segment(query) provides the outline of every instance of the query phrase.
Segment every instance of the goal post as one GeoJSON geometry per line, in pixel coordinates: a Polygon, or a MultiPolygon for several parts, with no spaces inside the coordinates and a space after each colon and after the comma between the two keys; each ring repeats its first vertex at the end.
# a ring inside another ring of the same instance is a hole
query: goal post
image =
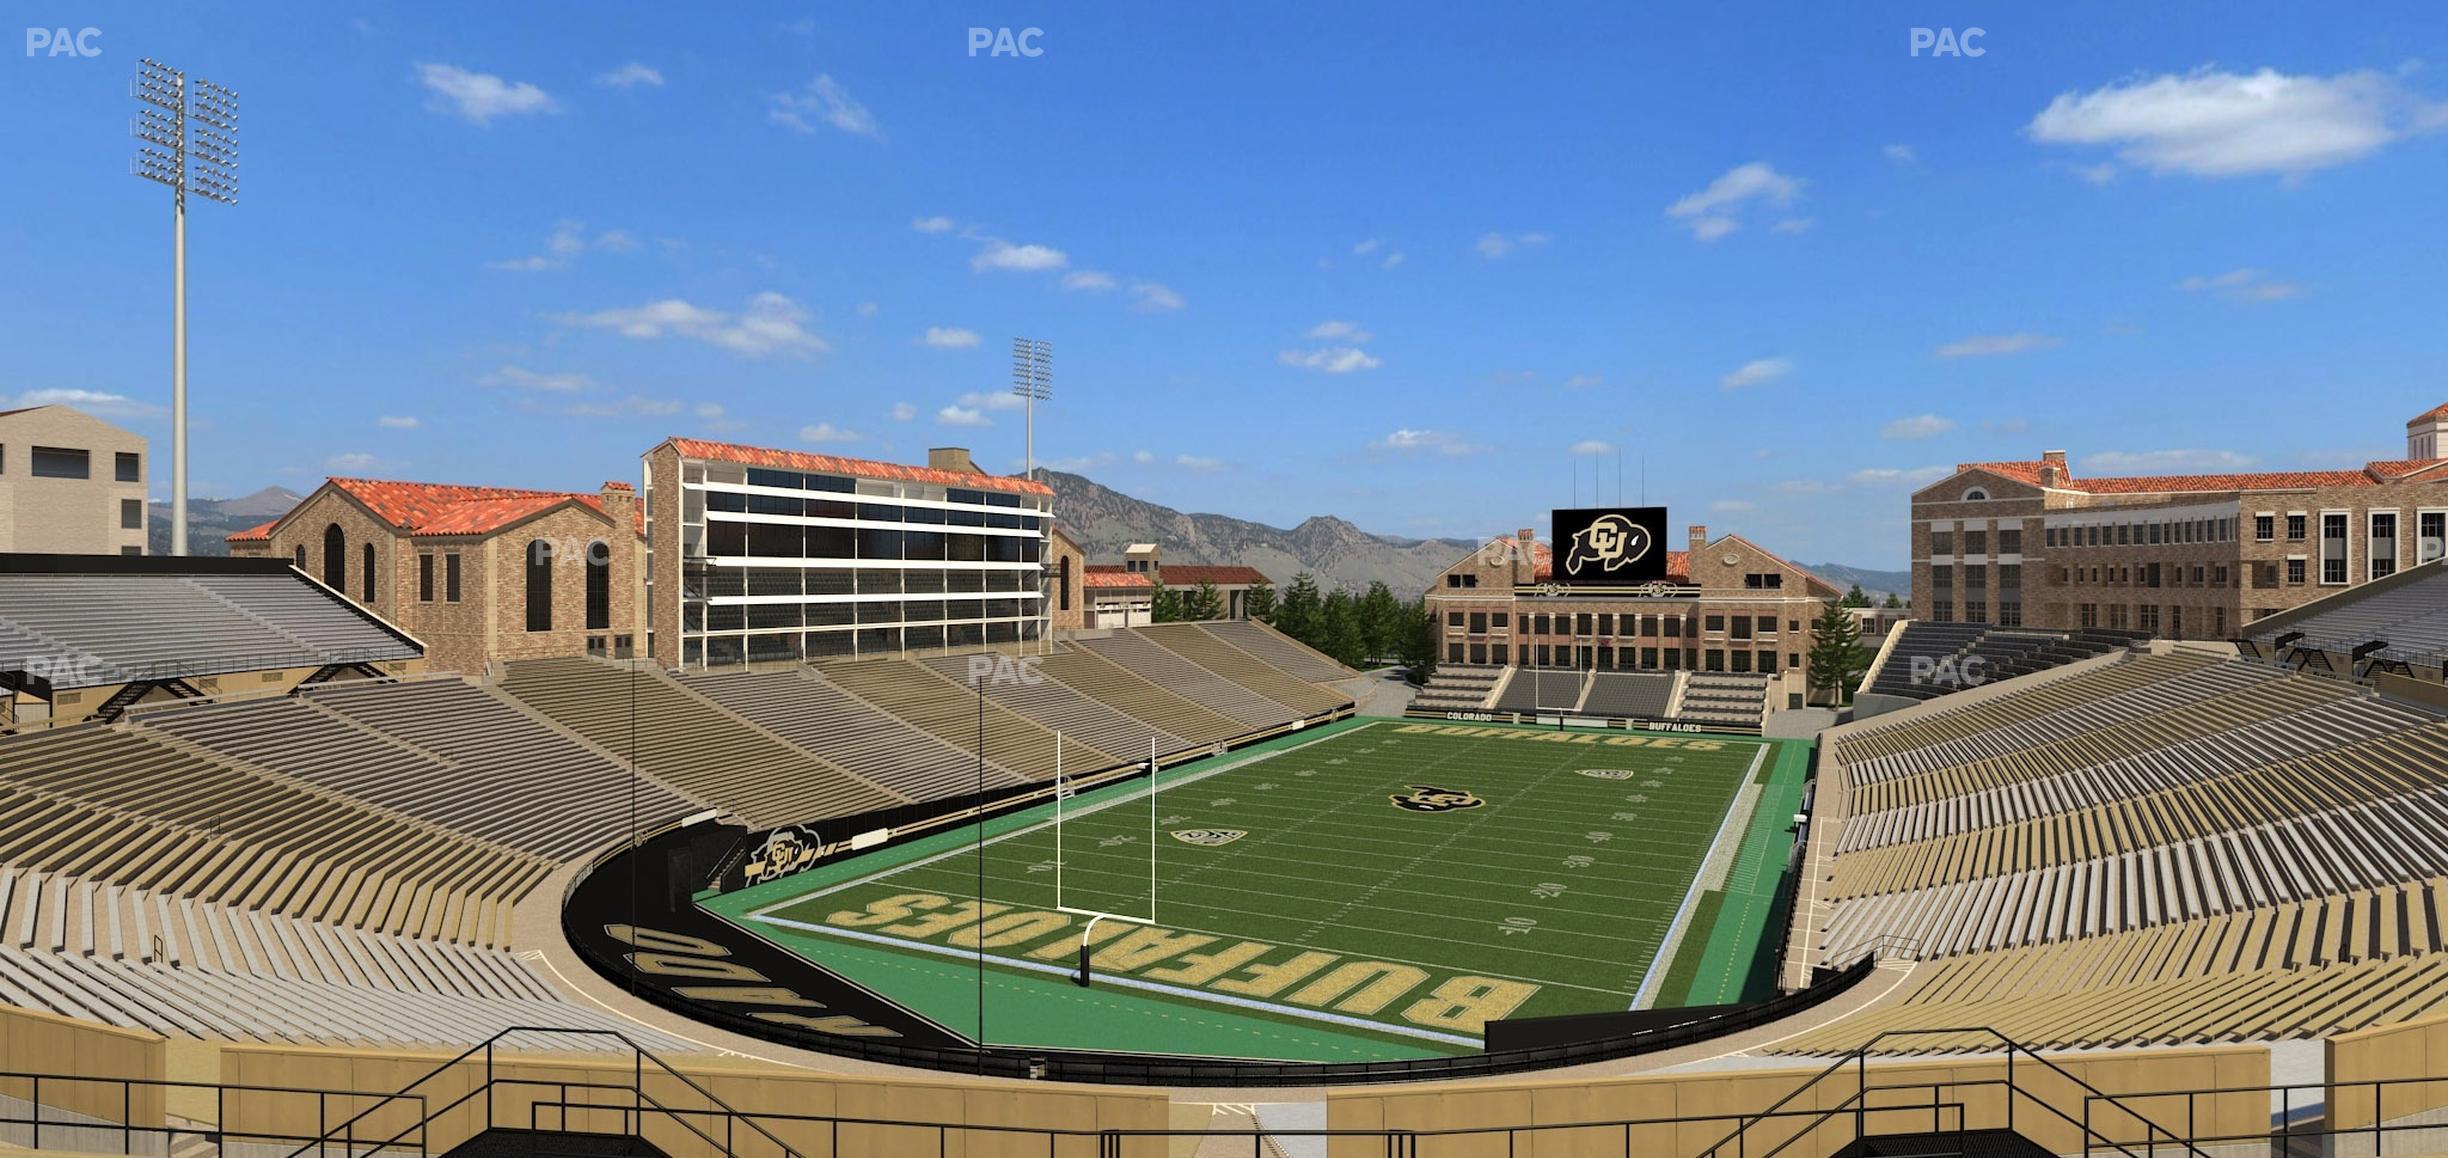
{"type": "Polygon", "coordinates": [[[1071,904],[1065,892],[1065,839],[1068,817],[1063,805],[1070,793],[1065,783],[1062,768],[1063,760],[1058,732],[1055,790],[1055,911],[1088,919],[1082,931],[1078,955],[1078,971],[1071,978],[1080,987],[1090,987],[1093,977],[1091,960],[1094,930],[1101,921],[1154,926],[1158,888],[1157,843],[1159,838],[1158,771],[1156,740],[1151,735],[1147,762],[1148,836],[1148,892],[1146,916],[1071,904]]]}

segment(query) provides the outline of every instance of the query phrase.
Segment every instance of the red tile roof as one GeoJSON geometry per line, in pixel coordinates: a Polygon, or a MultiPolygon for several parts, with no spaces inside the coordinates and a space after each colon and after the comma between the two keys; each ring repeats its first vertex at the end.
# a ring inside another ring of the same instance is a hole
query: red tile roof
{"type": "Polygon", "coordinates": [[[762,448],[680,437],[666,439],[683,457],[895,481],[916,482],[1046,496],[1053,494],[1050,486],[1023,478],[954,471],[789,450],[762,448]]]}
{"type": "MultiPolygon", "coordinates": [[[[567,503],[576,503],[605,514],[600,494],[334,477],[325,484],[348,494],[394,529],[418,537],[487,535],[567,503]]],[[[225,537],[228,542],[267,542],[281,518],[225,537]]],[[[642,534],[642,512],[632,528],[642,534]]]]}
{"type": "MultiPolygon", "coordinates": [[[[2289,490],[2380,485],[2437,468],[2448,460],[2383,460],[2371,462],[2359,469],[2075,478],[2069,469],[2058,489],[2097,494],[2211,493],[2231,491],[2289,490]]],[[[1958,464],[1957,471],[1985,471],[2039,487],[2042,461],[1966,463],[1958,464]]]]}
{"type": "Polygon", "coordinates": [[[225,536],[225,542],[238,542],[269,541],[273,529],[280,520],[276,518],[256,526],[225,536]]]}
{"type": "Polygon", "coordinates": [[[2448,419],[2448,403],[2426,411],[2408,420],[2406,426],[2410,428],[2440,419],[2448,419]]]}
{"type": "Polygon", "coordinates": [[[1272,580],[1254,568],[1237,565],[1189,565],[1163,564],[1160,570],[1161,579],[1168,587],[1193,588],[1204,582],[1220,587],[1239,586],[1272,585],[1272,580]]]}
{"type": "Polygon", "coordinates": [[[1098,570],[1092,569],[1082,574],[1082,585],[1084,589],[1153,589],[1153,581],[1147,574],[1108,570],[1098,570]]]}

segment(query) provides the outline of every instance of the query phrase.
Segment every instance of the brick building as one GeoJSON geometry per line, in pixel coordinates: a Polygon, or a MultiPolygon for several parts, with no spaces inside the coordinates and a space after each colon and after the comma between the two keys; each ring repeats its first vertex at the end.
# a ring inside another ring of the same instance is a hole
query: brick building
{"type": "Polygon", "coordinates": [[[2061,450],[2032,461],[1962,464],[1954,474],[1915,493],[1912,499],[1913,609],[1926,620],[2056,628],[2107,627],[2172,638],[2227,639],[2250,622],[2440,556],[2448,540],[2448,458],[2437,457],[2448,432],[2448,405],[2417,415],[2406,426],[2408,457],[2339,470],[2092,478],[2076,477],[2061,450]]]}
{"type": "Polygon", "coordinates": [[[1787,704],[1799,704],[1807,689],[1807,665],[1816,615],[1844,593],[1819,577],[1732,533],[1711,539],[1704,525],[1687,528],[1687,549],[1668,553],[1665,581],[1617,590],[1556,585],[1550,548],[1526,528],[1510,539],[1495,539],[1442,572],[1424,596],[1442,626],[1443,661],[1450,664],[1571,668],[1616,671],[1699,671],[1767,674],[1787,704]]]}
{"type": "Polygon", "coordinates": [[[431,668],[481,674],[489,661],[595,654],[623,657],[634,653],[643,630],[640,534],[635,491],[629,483],[606,482],[598,492],[563,492],[332,477],[283,517],[227,537],[232,555],[280,558],[424,641],[431,668]]]}
{"type": "Polygon", "coordinates": [[[1088,564],[1088,572],[1101,577],[1099,590],[1107,592],[1139,591],[1141,600],[1151,600],[1156,586],[1179,592],[1190,592],[1207,585],[1218,594],[1224,619],[1248,619],[1248,593],[1256,587],[1273,587],[1273,580],[1255,568],[1239,565],[1166,564],[1162,561],[1160,548],[1154,544],[1131,544],[1125,549],[1123,562],[1116,564],[1088,564]],[[1110,579],[1116,575],[1141,577],[1143,581],[1110,579]]]}
{"type": "Polygon", "coordinates": [[[66,406],[49,405],[0,411],[0,553],[143,555],[147,540],[146,440],[138,435],[66,406]]]}

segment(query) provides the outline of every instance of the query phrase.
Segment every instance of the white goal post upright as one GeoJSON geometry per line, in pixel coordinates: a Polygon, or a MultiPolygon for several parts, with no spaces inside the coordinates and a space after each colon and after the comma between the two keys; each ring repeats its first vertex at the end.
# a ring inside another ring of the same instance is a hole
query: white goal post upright
{"type": "Polygon", "coordinates": [[[1150,893],[1146,917],[1067,904],[1064,888],[1065,813],[1062,805],[1067,794],[1063,782],[1062,757],[1058,732],[1055,790],[1055,840],[1056,911],[1089,919],[1083,928],[1079,951],[1079,972],[1072,978],[1076,984],[1086,988],[1091,982],[1090,954],[1094,929],[1100,921],[1112,920],[1124,923],[1153,926],[1155,922],[1158,876],[1156,843],[1160,832],[1157,792],[1157,751],[1155,738],[1151,735],[1148,763],[1149,836],[1148,841],[1150,893]]]}

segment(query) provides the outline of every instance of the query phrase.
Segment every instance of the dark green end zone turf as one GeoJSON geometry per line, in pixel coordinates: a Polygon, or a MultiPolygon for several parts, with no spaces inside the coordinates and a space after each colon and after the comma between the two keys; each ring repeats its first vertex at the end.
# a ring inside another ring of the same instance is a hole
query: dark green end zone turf
{"type": "Polygon", "coordinates": [[[1151,813],[1144,781],[1070,799],[1058,831],[1050,807],[988,823],[981,861],[974,828],[946,834],[707,902],[707,907],[961,1032],[976,1032],[980,950],[987,956],[986,1037],[1009,1044],[1331,1060],[1471,1051],[1490,1018],[1623,1010],[1640,998],[1672,1005],[1696,988],[1688,964],[1667,994],[1659,953],[1682,917],[1678,956],[1696,963],[1732,926],[1687,927],[1700,902],[1694,886],[1714,845],[1729,868],[1751,825],[1728,824],[1728,809],[1745,783],[1776,769],[1777,743],[1748,738],[1376,721],[1315,732],[1163,774],[1151,813]],[[1071,985],[1088,919],[1065,908],[1155,919],[1153,924],[1104,919],[1090,933],[1094,988],[1071,985]]]}

